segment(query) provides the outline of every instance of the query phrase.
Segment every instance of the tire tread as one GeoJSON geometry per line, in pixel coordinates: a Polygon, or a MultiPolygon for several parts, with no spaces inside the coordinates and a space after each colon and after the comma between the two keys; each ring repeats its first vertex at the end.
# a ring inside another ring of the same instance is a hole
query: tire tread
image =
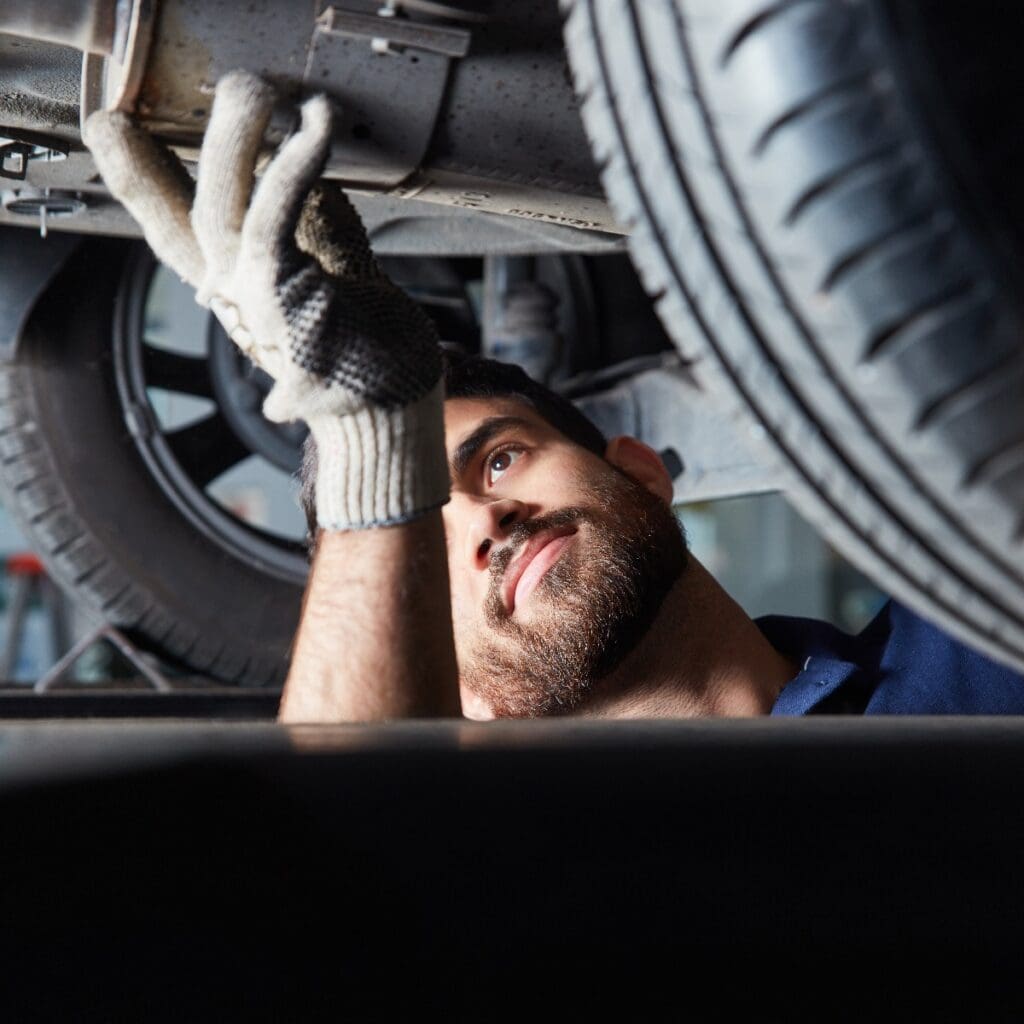
{"type": "MultiPolygon", "coordinates": [[[[992,543],[987,522],[970,523],[971,511],[921,486],[894,437],[875,421],[856,388],[838,374],[813,329],[792,332],[818,369],[795,386],[784,371],[755,384],[752,348],[761,348],[755,364],[776,352],[778,338],[761,333],[762,310],[745,282],[734,278],[721,253],[747,248],[759,254],[760,272],[777,290],[771,301],[777,323],[780,305],[796,325],[805,315],[790,299],[782,280],[790,271],[785,263],[768,256],[744,210],[750,196],[730,171],[729,157],[689,162],[676,152],[662,157],[672,121],[694,124],[693,104],[699,107],[711,141],[724,124],[756,156],[767,158],[773,147],[755,145],[775,121],[798,133],[826,103],[820,97],[843,95],[829,67],[807,82],[805,99],[767,113],[760,127],[736,116],[720,121],[692,74],[677,67],[662,77],[650,70],[642,23],[648,17],[664,31],[669,7],[677,23],[680,53],[686,49],[685,6],[680,3],[618,3],[612,11],[593,0],[577,0],[567,5],[566,43],[583,104],[584,124],[604,166],[603,180],[617,216],[634,226],[630,249],[645,289],[663,296],[657,307],[664,323],[709,390],[719,392],[740,418],[755,425],[788,474],[793,498],[846,555],[894,595],[999,660],[1024,668],[1024,586],[1013,559],[992,543]],[[854,444],[879,452],[885,472],[866,488],[859,467],[844,454],[854,444]],[[683,260],[675,243],[687,221],[695,227],[701,254],[716,267],[712,278],[690,251],[683,260]],[[915,519],[938,522],[951,539],[951,560],[922,529],[915,519]],[[837,398],[851,426],[843,430],[816,393],[837,398]],[[618,79],[628,79],[629,114],[619,113],[618,79]],[[707,285],[714,279],[730,298],[724,306],[707,285]],[[692,191],[691,176],[703,193],[698,199],[692,191]],[[740,230],[727,231],[739,214],[740,230]],[[662,229],[674,224],[672,239],[662,229]]],[[[974,270],[960,270],[952,253],[940,271],[920,278],[918,295],[909,295],[901,308],[871,310],[867,337],[874,350],[870,361],[887,368],[910,346],[926,348],[964,300],[978,301],[988,287],[974,270]]],[[[881,119],[875,136],[865,131],[861,152],[825,174],[792,181],[788,210],[797,222],[812,206],[830,208],[862,170],[875,175],[880,189],[892,186],[893,175],[877,173],[877,164],[888,161],[926,181],[912,138],[881,119]]],[[[884,231],[885,239],[864,250],[828,283],[837,290],[863,283],[865,264],[876,276],[889,273],[897,257],[919,259],[935,241],[914,244],[921,227],[942,225],[951,217],[934,192],[912,223],[884,231]]],[[[771,5],[743,10],[743,19],[727,24],[735,5],[702,6],[699,20],[708,40],[728,39],[723,51],[703,55],[726,76],[745,45],[770,25],[775,36],[788,30],[780,15],[797,4],[771,5]]],[[[880,59],[850,79],[877,93],[886,79],[887,69],[880,59]]],[[[843,4],[849,36],[864,29],[863,13],[843,4]]],[[[664,61],[667,46],[659,39],[657,56],[664,61]]],[[[938,434],[925,438],[926,446],[939,444],[938,434]]]]}

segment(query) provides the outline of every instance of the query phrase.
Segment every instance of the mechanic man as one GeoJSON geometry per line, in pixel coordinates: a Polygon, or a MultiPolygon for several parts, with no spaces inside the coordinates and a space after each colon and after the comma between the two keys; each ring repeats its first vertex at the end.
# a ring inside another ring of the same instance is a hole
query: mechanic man
{"type": "Polygon", "coordinates": [[[430,321],[377,267],[358,216],[340,188],[320,181],[331,139],[331,107],[323,96],[304,102],[300,126],[256,175],[275,95],[261,79],[237,71],[219,82],[194,186],[179,162],[122,113],[95,113],[86,125],[85,139],[111,192],[136,217],[156,255],[196,288],[198,301],[214,311],[236,343],[276,380],[264,410],[274,421],[304,419],[310,428],[303,497],[316,549],[279,715],[283,722],[367,721],[412,716],[534,716],[566,712],[615,718],[813,712],[1024,713],[1024,679],[955,642],[896,604],[889,604],[861,636],[851,638],[824,624],[776,617],[753,622],[687,551],[684,533],[671,508],[672,480],[655,452],[629,436],[606,440],[569,402],[539,386],[517,368],[442,350],[430,321]]]}

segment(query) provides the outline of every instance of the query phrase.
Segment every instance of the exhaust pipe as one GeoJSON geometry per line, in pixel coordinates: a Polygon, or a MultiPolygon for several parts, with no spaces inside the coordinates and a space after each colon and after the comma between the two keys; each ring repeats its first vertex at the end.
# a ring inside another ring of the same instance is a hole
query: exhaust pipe
{"type": "Polygon", "coordinates": [[[463,208],[466,213],[492,213],[591,232],[622,234],[607,204],[582,126],[562,47],[560,14],[554,0],[459,0],[465,7],[427,0],[350,0],[297,5],[293,0],[257,0],[244,6],[229,0],[0,0],[0,31],[77,48],[84,53],[81,98],[82,122],[96,109],[122,109],[135,115],[186,160],[196,160],[208,119],[215,82],[228,71],[245,68],[273,82],[283,100],[267,132],[268,148],[277,145],[293,127],[295,101],[312,92],[325,92],[336,102],[336,131],[325,174],[357,192],[439,203],[463,208]]]}

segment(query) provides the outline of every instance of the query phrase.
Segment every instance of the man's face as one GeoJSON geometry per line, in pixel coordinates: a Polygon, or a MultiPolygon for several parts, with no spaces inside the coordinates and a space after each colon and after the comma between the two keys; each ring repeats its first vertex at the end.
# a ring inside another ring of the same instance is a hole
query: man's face
{"type": "Polygon", "coordinates": [[[685,539],[664,495],[667,478],[654,455],[633,442],[619,462],[643,467],[637,479],[568,439],[526,404],[510,399],[459,399],[445,402],[446,441],[452,476],[452,499],[443,511],[448,548],[454,630],[465,710],[471,717],[544,715],[570,711],[584,699],[595,682],[611,671],[641,638],[686,562],[685,539]]]}

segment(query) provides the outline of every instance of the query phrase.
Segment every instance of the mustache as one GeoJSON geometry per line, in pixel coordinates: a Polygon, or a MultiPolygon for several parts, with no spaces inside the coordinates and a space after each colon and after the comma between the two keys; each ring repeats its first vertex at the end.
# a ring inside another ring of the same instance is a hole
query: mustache
{"type": "Polygon", "coordinates": [[[586,511],[579,507],[568,507],[542,517],[537,517],[519,522],[509,531],[506,543],[499,549],[492,553],[489,566],[491,580],[490,588],[496,599],[501,582],[508,567],[527,541],[545,530],[578,524],[586,518],[586,511]]]}

